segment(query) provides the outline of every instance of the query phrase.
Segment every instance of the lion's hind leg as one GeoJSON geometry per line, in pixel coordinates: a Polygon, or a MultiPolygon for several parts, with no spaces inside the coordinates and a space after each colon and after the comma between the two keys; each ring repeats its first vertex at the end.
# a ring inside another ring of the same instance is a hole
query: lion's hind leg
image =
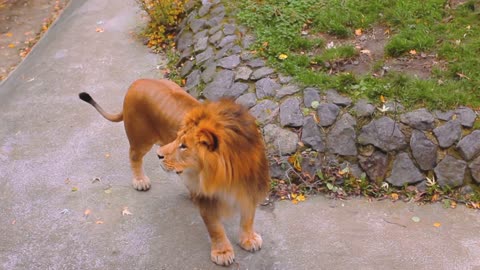
{"type": "Polygon", "coordinates": [[[233,248],[229,240],[226,235],[223,224],[221,223],[222,207],[222,203],[220,200],[212,198],[194,198],[194,200],[198,206],[203,220],[207,228],[211,241],[211,259],[215,264],[227,266],[233,263],[234,259],[234,253],[233,248]]]}

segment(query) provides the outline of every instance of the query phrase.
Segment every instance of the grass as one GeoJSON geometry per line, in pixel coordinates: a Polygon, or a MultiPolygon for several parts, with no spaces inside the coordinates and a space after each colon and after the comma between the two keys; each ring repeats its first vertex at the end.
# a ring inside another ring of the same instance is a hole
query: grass
{"type": "Polygon", "coordinates": [[[270,64],[280,71],[293,76],[299,82],[309,86],[317,86],[323,88],[335,88],[355,98],[366,97],[377,102],[381,94],[388,99],[397,99],[408,108],[423,106],[430,108],[443,109],[464,105],[476,108],[480,107],[480,5],[472,1],[453,7],[445,7],[446,0],[428,0],[422,1],[410,0],[246,0],[235,4],[239,21],[250,28],[256,35],[257,43],[251,48],[267,59],[270,64]],[[368,75],[355,75],[343,73],[329,74],[327,63],[347,61],[358,56],[358,50],[351,45],[347,45],[326,49],[326,34],[341,39],[353,38],[356,28],[365,32],[377,26],[381,26],[389,30],[392,35],[384,49],[385,57],[373,66],[378,69],[387,58],[410,57],[411,50],[421,53],[437,55],[437,60],[445,63],[445,68],[433,70],[430,79],[421,79],[399,73],[390,73],[382,77],[373,76],[373,69],[368,75]],[[282,54],[288,57],[280,60],[282,54]]]}

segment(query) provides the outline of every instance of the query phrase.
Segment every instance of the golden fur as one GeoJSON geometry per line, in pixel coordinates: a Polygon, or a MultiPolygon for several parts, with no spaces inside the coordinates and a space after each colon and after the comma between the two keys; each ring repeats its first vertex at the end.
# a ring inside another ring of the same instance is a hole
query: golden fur
{"type": "Polygon", "coordinates": [[[249,114],[247,109],[230,100],[221,100],[217,102],[207,102],[190,110],[185,116],[176,139],[169,144],[161,147],[157,152],[159,158],[163,160],[163,166],[167,169],[177,172],[184,180],[193,200],[197,204],[211,239],[211,260],[220,265],[228,265],[233,262],[234,254],[232,246],[226,235],[221,221],[222,217],[229,214],[232,209],[239,208],[241,217],[239,243],[242,248],[249,251],[255,251],[260,249],[262,244],[262,237],[255,232],[253,226],[256,207],[265,197],[268,191],[270,178],[268,164],[265,153],[265,148],[262,137],[258,130],[254,117],[249,114]]]}
{"type": "Polygon", "coordinates": [[[124,99],[123,110],[117,114],[111,114],[106,112],[86,93],[80,93],[80,98],[95,107],[99,113],[107,119],[113,122],[117,122],[124,121],[124,126],[130,145],[130,162],[133,174],[133,187],[138,190],[148,190],[151,185],[149,178],[144,174],[143,167],[143,157],[151,149],[154,144],[164,145],[172,142],[175,138],[181,122],[187,112],[200,104],[199,102],[189,95],[179,86],[173,82],[166,80],[140,79],[131,84],[124,99]]]}

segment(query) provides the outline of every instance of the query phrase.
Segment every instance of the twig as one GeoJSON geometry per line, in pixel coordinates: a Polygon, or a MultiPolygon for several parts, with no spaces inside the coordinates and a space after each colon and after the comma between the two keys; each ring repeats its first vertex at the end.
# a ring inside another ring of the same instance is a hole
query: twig
{"type": "Polygon", "coordinates": [[[399,226],[405,228],[407,228],[407,226],[402,224],[397,223],[389,221],[384,218],[382,219],[387,223],[399,226]]]}

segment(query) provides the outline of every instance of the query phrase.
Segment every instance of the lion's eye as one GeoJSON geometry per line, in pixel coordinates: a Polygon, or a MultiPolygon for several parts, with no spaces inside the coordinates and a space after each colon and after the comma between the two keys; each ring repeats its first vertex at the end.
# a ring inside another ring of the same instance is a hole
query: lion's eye
{"type": "Polygon", "coordinates": [[[185,149],[188,147],[184,144],[182,142],[179,146],[180,149],[185,149]]]}

